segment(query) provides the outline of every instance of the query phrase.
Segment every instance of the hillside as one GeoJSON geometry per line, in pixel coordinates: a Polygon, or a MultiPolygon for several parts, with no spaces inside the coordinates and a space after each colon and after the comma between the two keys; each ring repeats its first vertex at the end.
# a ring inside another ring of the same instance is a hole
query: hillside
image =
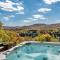
{"type": "Polygon", "coordinates": [[[51,25],[45,24],[36,24],[28,26],[24,26],[20,27],[19,26],[13,27],[4,26],[4,29],[11,29],[16,30],[23,29],[27,29],[31,30],[29,29],[34,30],[42,30],[55,29],[60,29],[60,23],[56,23],[58,24],[49,24],[51,25]]]}
{"type": "Polygon", "coordinates": [[[20,27],[22,29],[30,29],[37,30],[35,29],[39,30],[43,30],[54,29],[60,29],[60,23],[56,23],[58,24],[49,24],[51,25],[45,24],[36,24],[28,26],[20,27]]]}

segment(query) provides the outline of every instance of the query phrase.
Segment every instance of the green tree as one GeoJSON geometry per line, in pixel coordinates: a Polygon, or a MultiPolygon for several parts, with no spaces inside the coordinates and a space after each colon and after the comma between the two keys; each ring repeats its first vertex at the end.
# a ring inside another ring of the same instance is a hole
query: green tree
{"type": "Polygon", "coordinates": [[[2,29],[3,24],[0,20],[0,29],[2,29]]]}
{"type": "Polygon", "coordinates": [[[10,38],[5,32],[4,30],[0,30],[0,43],[8,43],[8,42],[10,38]]]}
{"type": "Polygon", "coordinates": [[[49,42],[57,42],[59,41],[48,34],[42,34],[34,38],[35,41],[39,41],[44,42],[44,41],[49,42]]]}

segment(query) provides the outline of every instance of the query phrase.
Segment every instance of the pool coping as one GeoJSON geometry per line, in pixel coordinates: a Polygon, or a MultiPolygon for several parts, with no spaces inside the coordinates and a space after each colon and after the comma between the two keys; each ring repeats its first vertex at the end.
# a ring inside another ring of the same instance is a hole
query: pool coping
{"type": "MultiPolygon", "coordinates": [[[[10,52],[13,51],[15,48],[18,48],[19,46],[23,46],[24,44],[26,44],[26,43],[39,43],[39,44],[44,44],[44,45],[57,45],[57,46],[60,46],[60,42],[39,42],[39,41],[25,41],[12,48],[5,51],[4,52],[2,52],[2,56],[3,58],[1,59],[0,60],[6,60],[6,57],[10,52]],[[3,56],[4,56],[4,57],[3,56]]],[[[1,54],[0,54],[1,55],[1,54]]]]}

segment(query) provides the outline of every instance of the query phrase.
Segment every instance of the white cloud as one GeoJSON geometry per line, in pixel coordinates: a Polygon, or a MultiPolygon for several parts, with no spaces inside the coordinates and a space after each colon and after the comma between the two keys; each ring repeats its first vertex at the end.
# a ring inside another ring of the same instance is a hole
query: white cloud
{"type": "Polygon", "coordinates": [[[27,20],[34,21],[38,19],[32,17],[31,18],[27,18],[27,20]]]}
{"type": "Polygon", "coordinates": [[[36,19],[32,17],[31,18],[27,18],[27,19],[23,21],[26,23],[30,23],[37,20],[38,19],[36,19]]]}
{"type": "Polygon", "coordinates": [[[38,14],[33,15],[31,16],[33,17],[27,18],[23,21],[26,23],[29,23],[40,20],[40,19],[43,20],[48,19],[46,18],[42,15],[38,14]]]}
{"type": "Polygon", "coordinates": [[[60,0],[42,0],[47,4],[54,4],[52,3],[60,2],[60,0]]]}
{"type": "Polygon", "coordinates": [[[24,11],[20,11],[15,14],[24,14],[24,11]]]}
{"type": "Polygon", "coordinates": [[[45,13],[51,11],[53,9],[45,8],[42,8],[38,9],[38,13],[39,12],[45,13]]]}
{"type": "Polygon", "coordinates": [[[3,20],[7,21],[11,20],[7,17],[3,17],[3,20]]]}
{"type": "Polygon", "coordinates": [[[37,14],[32,16],[34,17],[32,18],[39,19],[46,19],[43,15],[37,14]]]}
{"type": "Polygon", "coordinates": [[[46,18],[42,15],[38,14],[35,15],[31,15],[33,16],[30,18],[25,19],[24,21],[25,23],[29,23],[42,19],[40,20],[48,19],[46,18]]]}
{"type": "Polygon", "coordinates": [[[13,15],[9,15],[11,16],[8,15],[6,16],[5,17],[4,15],[3,20],[7,21],[11,20],[9,19],[16,17],[13,15]]]}
{"type": "Polygon", "coordinates": [[[0,9],[11,12],[14,12],[15,11],[22,14],[21,12],[25,11],[24,10],[23,3],[22,2],[20,3],[15,3],[9,0],[6,0],[6,2],[1,2],[0,0],[0,9]],[[12,6],[15,5],[17,7],[12,6]]]}
{"type": "Polygon", "coordinates": [[[16,16],[14,15],[3,15],[6,17],[10,18],[14,18],[16,16]]]}
{"type": "Polygon", "coordinates": [[[8,17],[12,18],[16,16],[14,15],[9,15],[8,17]]]}
{"type": "Polygon", "coordinates": [[[60,20],[55,20],[54,23],[60,23],[60,20]]]}
{"type": "Polygon", "coordinates": [[[24,20],[25,23],[29,23],[33,21],[28,20],[24,20]]]}

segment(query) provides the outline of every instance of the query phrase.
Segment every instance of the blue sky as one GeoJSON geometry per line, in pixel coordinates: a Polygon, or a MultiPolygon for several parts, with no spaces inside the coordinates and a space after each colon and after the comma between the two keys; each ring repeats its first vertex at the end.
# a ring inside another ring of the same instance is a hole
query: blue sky
{"type": "Polygon", "coordinates": [[[5,26],[22,26],[35,24],[40,23],[51,24],[56,23],[60,23],[60,0],[0,0],[0,21],[2,21],[3,22],[5,26]]]}

